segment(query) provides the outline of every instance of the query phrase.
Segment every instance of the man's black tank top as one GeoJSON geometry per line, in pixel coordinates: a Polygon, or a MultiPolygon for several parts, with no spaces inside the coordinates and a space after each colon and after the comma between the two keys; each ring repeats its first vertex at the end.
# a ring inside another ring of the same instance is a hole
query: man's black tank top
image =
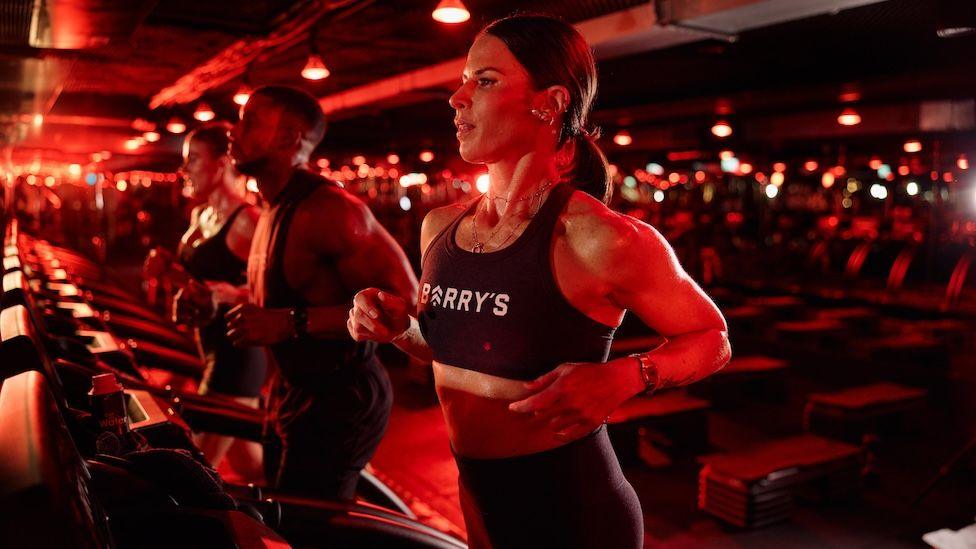
{"type": "Polygon", "coordinates": [[[240,212],[245,209],[247,205],[241,205],[232,213],[216,233],[207,238],[199,238],[193,242],[181,244],[178,253],[179,261],[192,276],[200,280],[223,281],[238,286],[245,283],[246,262],[234,254],[227,245],[226,241],[227,235],[240,212]]]}
{"type": "MultiPolygon", "coordinates": [[[[284,271],[284,259],[289,228],[297,207],[323,185],[337,185],[329,180],[304,170],[296,170],[286,186],[261,214],[255,233],[248,265],[248,283],[252,302],[264,308],[290,308],[300,306],[312,306],[288,284],[284,271]]],[[[351,338],[327,339],[304,336],[287,340],[271,346],[271,350],[282,373],[289,382],[306,385],[324,380],[341,367],[365,363],[373,358],[376,345],[371,342],[355,342],[351,338]]],[[[331,230],[328,219],[323,219],[323,224],[314,230],[331,230]]],[[[347,298],[351,305],[353,293],[347,298]]]]}
{"type": "Polygon", "coordinates": [[[509,246],[495,252],[473,253],[456,245],[456,232],[461,220],[482,202],[477,201],[434,238],[424,256],[420,290],[420,327],[436,362],[511,379],[531,380],[566,362],[606,362],[615,329],[590,318],[568,302],[556,284],[551,263],[552,231],[575,189],[566,183],[556,186],[520,236],[509,246]]]}

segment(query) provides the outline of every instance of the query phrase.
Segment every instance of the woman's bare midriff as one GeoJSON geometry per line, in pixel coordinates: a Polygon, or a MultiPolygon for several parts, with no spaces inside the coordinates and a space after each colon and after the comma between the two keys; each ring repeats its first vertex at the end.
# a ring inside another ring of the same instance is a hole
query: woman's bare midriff
{"type": "Polygon", "coordinates": [[[564,445],[572,440],[557,437],[546,418],[539,418],[530,413],[513,412],[508,409],[510,403],[526,398],[531,394],[522,381],[505,378],[434,362],[433,369],[435,384],[453,447],[458,455],[474,458],[503,458],[540,452],[564,445]]]}

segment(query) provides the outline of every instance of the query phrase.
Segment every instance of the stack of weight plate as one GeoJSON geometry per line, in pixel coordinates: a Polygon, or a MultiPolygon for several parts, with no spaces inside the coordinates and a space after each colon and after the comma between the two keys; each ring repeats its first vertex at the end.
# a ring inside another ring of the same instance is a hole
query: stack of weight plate
{"type": "Polygon", "coordinates": [[[857,487],[860,450],[854,446],[811,435],[803,435],[769,442],[739,451],[705,456],[699,460],[703,465],[699,478],[699,508],[724,521],[745,528],[757,528],[787,519],[792,511],[794,498],[798,494],[816,499],[840,492],[842,487],[857,487]],[[825,486],[828,494],[823,494],[825,486]]]}

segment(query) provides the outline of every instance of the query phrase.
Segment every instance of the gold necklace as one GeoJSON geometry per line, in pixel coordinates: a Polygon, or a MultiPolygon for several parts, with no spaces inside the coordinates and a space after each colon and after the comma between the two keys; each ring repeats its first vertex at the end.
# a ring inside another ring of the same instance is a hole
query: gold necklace
{"type": "MultiPolygon", "coordinates": [[[[504,225],[507,220],[500,222],[484,241],[479,241],[476,228],[477,222],[477,216],[480,209],[480,205],[475,211],[472,221],[472,240],[474,244],[470,250],[474,253],[484,253],[485,248],[504,225]]],[[[547,182],[534,193],[510,202],[509,200],[503,197],[496,197],[491,200],[501,199],[506,201],[509,205],[530,199],[539,198],[551,185],[552,181],[545,181],[547,182]]],[[[542,204],[541,200],[533,213],[528,217],[522,220],[509,234],[503,242],[499,244],[499,248],[503,247],[522,226],[536,216],[542,204]]],[[[488,194],[482,195],[482,199],[488,194]]]]}

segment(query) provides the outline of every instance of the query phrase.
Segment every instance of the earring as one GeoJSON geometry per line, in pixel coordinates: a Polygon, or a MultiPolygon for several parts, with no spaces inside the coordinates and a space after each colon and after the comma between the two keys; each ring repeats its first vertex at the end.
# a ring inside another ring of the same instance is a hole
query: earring
{"type": "Polygon", "coordinates": [[[530,112],[535,116],[540,119],[541,123],[548,125],[552,125],[554,121],[552,114],[546,110],[532,109],[530,112]]]}

